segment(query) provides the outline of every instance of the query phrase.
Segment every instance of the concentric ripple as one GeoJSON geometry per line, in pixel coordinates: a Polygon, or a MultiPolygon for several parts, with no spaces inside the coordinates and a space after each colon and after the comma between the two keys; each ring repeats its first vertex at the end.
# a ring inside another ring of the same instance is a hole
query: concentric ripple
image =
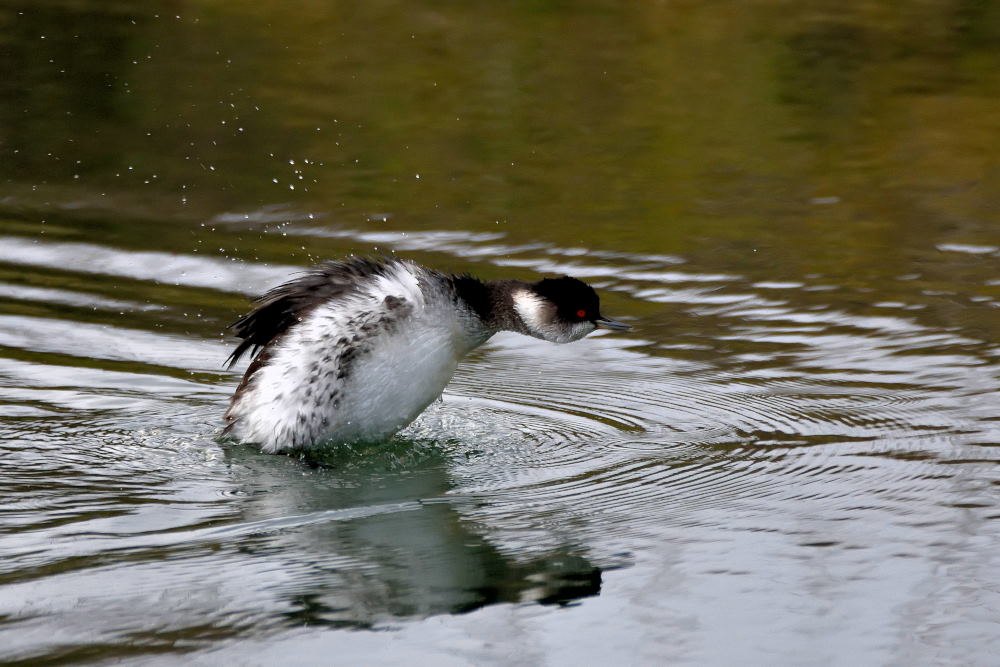
{"type": "Polygon", "coordinates": [[[378,244],[428,262],[492,264],[491,271],[573,273],[600,286],[605,310],[636,325],[630,334],[599,333],[572,345],[556,346],[511,334],[497,336],[463,364],[441,400],[390,443],[333,449],[309,460],[261,455],[250,447],[218,444],[219,419],[239,374],[220,368],[229,348],[218,333],[245,305],[245,296],[284,279],[294,268],[63,241],[50,243],[9,237],[0,254],[0,453],[5,461],[0,478],[3,603],[0,641],[23,657],[56,655],[62,648],[126,642],[154,625],[167,636],[200,623],[215,637],[257,636],[291,627],[387,627],[409,619],[502,603],[576,599],[600,593],[601,573],[675,557],[693,569],[708,552],[719,572],[745,572],[748,566],[734,554],[764,548],[751,563],[772,579],[806,550],[836,549],[842,562],[862,567],[856,552],[872,550],[878,562],[920,554],[952,538],[956,516],[976,523],[995,510],[1000,431],[993,400],[1000,380],[996,349],[974,331],[923,320],[919,292],[896,294],[888,305],[852,307],[857,295],[820,279],[762,280],[719,271],[697,272],[678,257],[517,242],[497,234],[430,231],[378,233],[317,224],[304,215],[287,225],[271,210],[219,220],[219,224],[335,243],[378,244]],[[57,642],[46,636],[53,625],[62,628],[57,642]]]}

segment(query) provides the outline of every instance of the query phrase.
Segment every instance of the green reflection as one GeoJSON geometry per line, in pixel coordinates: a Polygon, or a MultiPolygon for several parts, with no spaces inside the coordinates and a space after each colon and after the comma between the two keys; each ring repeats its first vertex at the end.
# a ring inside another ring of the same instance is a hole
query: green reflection
{"type": "MultiPolygon", "coordinates": [[[[571,239],[583,228],[590,246],[699,253],[729,241],[741,252],[791,237],[792,243],[774,250],[786,266],[805,258],[818,270],[836,272],[844,248],[870,264],[899,238],[868,233],[871,218],[933,236],[942,223],[961,224],[971,237],[985,232],[981,217],[996,204],[996,119],[987,102],[999,90],[995,8],[989,3],[935,1],[900,12],[875,4],[758,2],[719,12],[709,4],[611,3],[422,6],[402,3],[196,3],[14,3],[0,12],[4,58],[10,65],[0,109],[0,170],[17,202],[37,206],[63,198],[148,216],[199,220],[222,210],[252,210],[275,202],[331,214],[333,223],[361,223],[371,213],[393,213],[387,228],[454,227],[504,231],[518,238],[571,239]],[[843,205],[818,209],[810,200],[833,196],[843,205]]],[[[145,241],[141,227],[121,219],[116,235],[131,245],[145,241]]],[[[231,251],[248,254],[272,243],[252,236],[231,251]]],[[[192,241],[186,232],[163,230],[178,245],[192,241]]]]}

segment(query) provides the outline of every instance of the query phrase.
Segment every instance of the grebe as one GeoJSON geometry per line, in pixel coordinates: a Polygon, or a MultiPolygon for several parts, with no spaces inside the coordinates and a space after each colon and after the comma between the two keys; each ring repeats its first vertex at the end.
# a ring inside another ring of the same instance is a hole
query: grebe
{"type": "Polygon", "coordinates": [[[557,343],[577,341],[600,327],[623,330],[630,326],[601,316],[598,296],[588,284],[570,277],[548,278],[532,283],[515,280],[482,281],[469,275],[445,274],[396,257],[377,259],[353,257],[343,261],[329,261],[259,297],[253,310],[230,326],[242,340],[228,359],[230,368],[249,350],[253,359],[236,390],[225,416],[224,434],[240,442],[256,443],[267,454],[308,449],[319,445],[384,440],[409,424],[441,393],[452,376],[460,359],[499,331],[512,331],[557,343]]]}

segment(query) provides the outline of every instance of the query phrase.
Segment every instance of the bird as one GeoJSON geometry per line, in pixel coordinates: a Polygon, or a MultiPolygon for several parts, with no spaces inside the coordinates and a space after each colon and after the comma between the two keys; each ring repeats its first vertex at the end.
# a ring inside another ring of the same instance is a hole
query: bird
{"type": "Polygon", "coordinates": [[[264,453],[304,452],[321,446],[384,441],[416,419],[442,393],[462,358],[500,331],[511,331],[560,344],[579,340],[599,328],[624,331],[630,326],[601,315],[598,295],[586,282],[567,276],[544,278],[535,282],[508,279],[485,281],[468,274],[446,274],[392,254],[378,257],[355,256],[327,261],[268,291],[256,300],[252,309],[229,326],[241,340],[226,362],[231,369],[248,351],[252,359],[232,397],[224,416],[223,436],[236,442],[256,444],[264,453]]]}

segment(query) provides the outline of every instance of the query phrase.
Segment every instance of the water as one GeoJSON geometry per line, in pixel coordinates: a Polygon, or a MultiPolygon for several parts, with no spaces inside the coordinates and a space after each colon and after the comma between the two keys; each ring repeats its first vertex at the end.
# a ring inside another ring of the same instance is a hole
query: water
{"type": "Polygon", "coordinates": [[[991,3],[934,1],[908,6],[767,0],[719,11],[713,3],[523,3],[510,6],[370,3],[354,7],[294,3],[1,2],[0,16],[0,554],[0,660],[11,662],[273,663],[472,664],[992,664],[1000,647],[1000,420],[1000,219],[1000,15],[991,3]],[[252,297],[316,261],[378,247],[439,268],[492,278],[569,272],[599,287],[604,312],[635,327],[560,347],[513,335],[499,335],[465,361],[440,402],[388,444],[326,451],[313,463],[218,442],[221,416],[241,371],[221,367],[234,342],[223,333],[252,297]]]}

